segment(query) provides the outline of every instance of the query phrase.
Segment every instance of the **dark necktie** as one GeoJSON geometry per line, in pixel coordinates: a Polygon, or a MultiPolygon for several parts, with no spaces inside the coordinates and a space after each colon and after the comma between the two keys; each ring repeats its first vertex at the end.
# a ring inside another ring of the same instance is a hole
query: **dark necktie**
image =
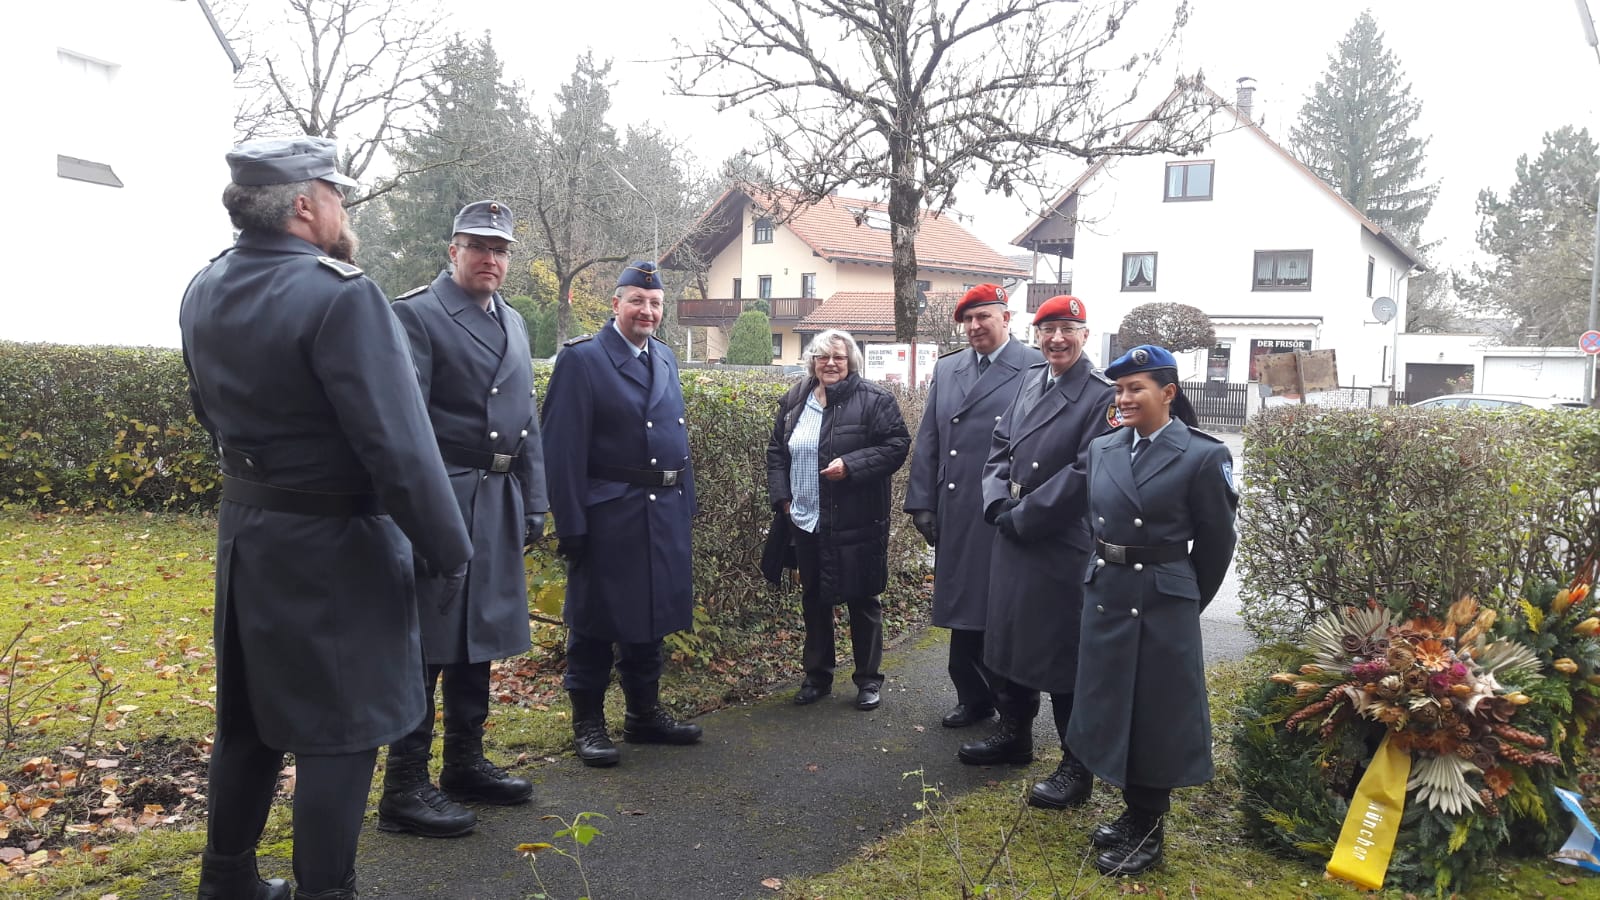
{"type": "Polygon", "coordinates": [[[990,364],[990,359],[986,356],[979,356],[977,367],[978,372],[980,376],[986,371],[990,364]]]}
{"type": "Polygon", "coordinates": [[[651,365],[649,351],[643,351],[636,356],[646,370],[647,378],[651,371],[651,365]]]}
{"type": "Polygon", "coordinates": [[[1132,451],[1131,464],[1134,465],[1140,460],[1151,443],[1151,439],[1147,437],[1139,437],[1135,443],[1132,451]]]}
{"type": "Polygon", "coordinates": [[[1041,392],[1041,396],[1047,395],[1054,386],[1057,379],[1051,376],[1047,371],[1043,383],[1043,387],[1041,392]]]}
{"type": "Polygon", "coordinates": [[[486,312],[489,317],[502,331],[504,327],[502,324],[493,304],[491,304],[486,310],[486,312]]]}

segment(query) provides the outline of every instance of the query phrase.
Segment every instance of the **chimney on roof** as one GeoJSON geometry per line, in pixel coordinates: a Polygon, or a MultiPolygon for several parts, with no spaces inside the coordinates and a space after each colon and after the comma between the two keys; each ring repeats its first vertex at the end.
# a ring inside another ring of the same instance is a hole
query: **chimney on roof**
{"type": "Polygon", "coordinates": [[[1237,87],[1236,108],[1240,115],[1248,121],[1254,121],[1253,114],[1253,94],[1256,90],[1253,77],[1244,76],[1237,79],[1237,87]]]}

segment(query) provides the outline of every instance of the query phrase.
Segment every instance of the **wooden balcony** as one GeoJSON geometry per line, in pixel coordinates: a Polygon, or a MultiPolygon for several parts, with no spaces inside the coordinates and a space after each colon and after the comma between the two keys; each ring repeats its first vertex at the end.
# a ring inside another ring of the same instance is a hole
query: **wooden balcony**
{"type": "MultiPolygon", "coordinates": [[[[739,315],[751,308],[758,298],[724,299],[679,300],[677,308],[677,320],[682,325],[697,326],[730,327],[739,315]]],[[[820,298],[793,297],[789,298],[767,298],[760,300],[767,305],[772,324],[791,326],[810,313],[822,302],[820,298]]]]}
{"type": "Polygon", "coordinates": [[[1030,283],[1028,287],[1027,304],[1026,308],[1029,313],[1036,312],[1045,301],[1054,296],[1070,294],[1072,289],[1072,285],[1070,281],[1063,283],[1030,283]]]}

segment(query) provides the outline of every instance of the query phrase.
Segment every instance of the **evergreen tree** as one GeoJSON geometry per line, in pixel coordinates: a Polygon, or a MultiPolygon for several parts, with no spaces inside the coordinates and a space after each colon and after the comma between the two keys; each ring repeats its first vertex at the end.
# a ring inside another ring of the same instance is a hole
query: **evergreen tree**
{"type": "Polygon", "coordinates": [[[1298,159],[1365,215],[1412,246],[1419,245],[1421,226],[1432,208],[1438,183],[1424,183],[1424,159],[1429,139],[1411,134],[1423,107],[1413,97],[1398,60],[1384,47],[1383,38],[1370,12],[1363,12],[1329,59],[1329,68],[1300,111],[1298,124],[1291,129],[1290,147],[1298,159]]]}
{"type": "Polygon", "coordinates": [[[1467,299],[1515,318],[1518,324],[1512,337],[1515,341],[1547,346],[1571,346],[1586,328],[1594,239],[1597,165],[1597,146],[1588,131],[1567,126],[1544,136],[1542,150],[1537,158],[1518,157],[1515,181],[1504,199],[1488,188],[1480,192],[1477,207],[1482,219],[1477,237],[1480,247],[1494,258],[1491,265],[1474,265],[1471,279],[1463,281],[1462,292],[1467,299]]]}
{"type": "Polygon", "coordinates": [[[766,314],[757,310],[750,310],[741,314],[734,324],[730,337],[726,357],[726,363],[738,365],[772,365],[773,356],[770,320],[766,314]]]}

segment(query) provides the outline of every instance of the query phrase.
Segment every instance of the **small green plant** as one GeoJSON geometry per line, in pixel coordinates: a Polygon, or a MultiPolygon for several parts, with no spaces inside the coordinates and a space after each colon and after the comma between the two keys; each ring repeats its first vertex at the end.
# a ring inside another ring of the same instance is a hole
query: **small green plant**
{"type": "Polygon", "coordinates": [[[582,849],[604,833],[589,823],[589,819],[603,819],[607,817],[602,814],[593,812],[580,812],[569,822],[560,816],[550,815],[540,817],[544,821],[559,821],[563,826],[552,834],[552,841],[571,840],[571,852],[551,842],[534,842],[518,844],[515,851],[527,859],[540,889],[529,895],[532,900],[554,900],[538,869],[538,855],[548,852],[570,860],[574,865],[583,884],[583,895],[577,900],[594,900],[581,859],[582,849]]]}

